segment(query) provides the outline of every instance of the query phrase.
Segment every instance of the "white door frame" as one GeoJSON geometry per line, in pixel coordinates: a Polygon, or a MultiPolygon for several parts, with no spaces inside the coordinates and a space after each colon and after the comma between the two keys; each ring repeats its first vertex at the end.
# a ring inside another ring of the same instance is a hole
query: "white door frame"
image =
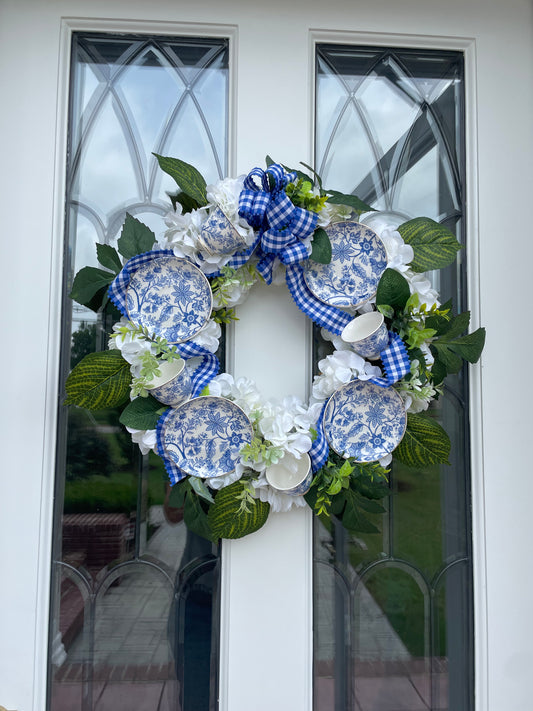
{"type": "MultiPolygon", "coordinates": [[[[2,248],[5,345],[0,356],[4,378],[3,441],[4,467],[0,487],[0,705],[20,711],[44,711],[45,697],[58,348],[62,248],[66,99],[65,28],[102,29],[99,21],[66,19],[96,14],[112,30],[106,18],[135,17],[136,21],[117,21],[123,31],[165,32],[188,27],[194,32],[215,31],[212,22],[235,28],[238,73],[235,94],[231,169],[237,173],[262,162],[266,151],[288,163],[311,159],[312,44],[318,36],[363,43],[462,49],[466,53],[469,306],[473,315],[472,327],[487,326],[488,338],[481,365],[471,369],[471,410],[476,658],[476,711],[529,708],[529,675],[533,656],[528,625],[533,574],[528,566],[530,507],[533,496],[533,481],[525,475],[532,389],[519,355],[525,359],[532,337],[518,309],[528,312],[532,245],[526,220],[517,218],[533,192],[533,138],[529,123],[533,112],[533,28],[531,3],[521,0],[448,0],[384,0],[366,5],[310,0],[292,5],[276,0],[258,8],[239,0],[224,8],[216,0],[142,3],[113,0],[97,4],[79,0],[6,0],[0,8],[0,71],[4,108],[0,115],[3,162],[0,184],[4,233],[2,248]],[[257,107],[257,87],[248,84],[263,61],[269,68],[261,85],[264,96],[277,97],[277,102],[257,107]],[[281,106],[299,127],[299,136],[272,130],[281,106]],[[291,70],[292,84],[282,82],[289,57],[291,70]],[[249,52],[258,59],[254,66],[241,60],[249,52]]],[[[304,657],[286,708],[309,711],[310,671],[305,671],[310,651],[310,523],[284,519],[283,525],[299,532],[285,560],[276,554],[272,563],[286,569],[295,553],[300,564],[296,575],[305,593],[296,638],[304,657]]],[[[251,676],[237,664],[251,657],[244,643],[230,636],[236,627],[231,622],[222,638],[223,662],[231,664],[222,687],[222,710],[240,711],[259,689],[261,695],[277,682],[277,677],[256,668],[251,676]],[[233,689],[242,679],[248,682],[237,694],[233,689]]],[[[242,574],[225,567],[226,592],[242,574]]],[[[254,610],[272,609],[272,595],[263,601],[254,600],[254,610]]],[[[232,568],[240,556],[238,541],[229,548],[232,568]]],[[[267,648],[265,659],[276,656],[276,648],[267,648]]]]}

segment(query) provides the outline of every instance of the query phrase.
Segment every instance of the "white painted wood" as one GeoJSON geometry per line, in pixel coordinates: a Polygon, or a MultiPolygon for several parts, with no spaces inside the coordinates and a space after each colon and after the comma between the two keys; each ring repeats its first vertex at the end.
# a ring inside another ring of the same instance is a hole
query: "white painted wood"
{"type": "MultiPolygon", "coordinates": [[[[533,576],[529,562],[529,529],[533,479],[528,475],[532,389],[526,362],[532,334],[526,323],[530,293],[532,254],[528,208],[532,191],[533,29],[530,0],[448,0],[380,0],[370,3],[271,0],[263,5],[243,2],[140,0],[5,0],[0,6],[0,59],[2,167],[0,183],[2,206],[2,280],[4,348],[0,354],[3,379],[2,438],[3,463],[0,493],[0,704],[21,711],[44,711],[50,530],[53,492],[54,411],[56,407],[64,145],[65,47],[61,42],[61,18],[71,17],[70,26],[170,32],[180,23],[237,27],[238,68],[234,116],[233,164],[239,173],[262,161],[266,152],[290,164],[311,157],[311,30],[327,30],[366,42],[464,47],[467,53],[470,302],[475,326],[483,322],[489,335],[481,366],[472,369],[472,424],[476,629],[476,711],[527,710],[531,708],[529,674],[532,663],[530,601],[533,576]]],[[[272,521],[263,532],[225,548],[222,709],[257,708],[256,699],[267,699],[276,710],[310,709],[310,665],[295,665],[294,674],[273,675],[265,666],[284,654],[293,634],[304,659],[309,660],[310,585],[309,520],[299,515],[272,521]],[[253,657],[245,622],[258,620],[263,632],[267,613],[279,628],[253,657]],[[281,611],[283,597],[276,575],[303,595],[302,608],[288,621],[281,611]],[[262,584],[264,569],[256,561],[268,561],[272,575],[262,584]],[[271,697],[279,680],[280,697],[271,697]],[[282,557],[288,542],[292,542],[289,555],[282,557]]]]}

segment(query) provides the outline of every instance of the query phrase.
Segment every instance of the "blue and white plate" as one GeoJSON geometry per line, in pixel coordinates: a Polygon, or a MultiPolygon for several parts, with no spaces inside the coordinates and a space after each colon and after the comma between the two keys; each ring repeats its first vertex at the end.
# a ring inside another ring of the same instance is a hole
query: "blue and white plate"
{"type": "Polygon", "coordinates": [[[391,387],[383,388],[367,381],[353,380],[335,391],[326,405],[323,422],[326,439],[334,451],[345,457],[352,457],[360,463],[376,461],[391,453],[399,444],[404,435],[407,421],[406,411],[400,395],[391,387]]]}
{"type": "Polygon", "coordinates": [[[210,316],[212,308],[212,293],[208,280],[198,268],[186,260],[171,256],[163,256],[144,264],[132,276],[126,291],[126,306],[129,319],[134,323],[145,327],[151,332],[166,339],[171,344],[183,342],[192,338],[204,327],[210,316]]]}
{"type": "Polygon", "coordinates": [[[373,297],[376,293],[379,281],[387,265],[387,257],[384,244],[374,231],[359,222],[336,222],[325,228],[332,246],[332,258],[330,264],[322,264],[309,260],[304,269],[304,279],[311,292],[321,301],[332,306],[345,307],[358,307],[373,297]]]}
{"type": "Polygon", "coordinates": [[[169,458],[182,470],[190,475],[202,478],[212,478],[232,473],[240,457],[240,451],[243,446],[251,442],[253,435],[253,429],[249,419],[241,409],[232,401],[219,397],[208,396],[193,399],[176,408],[165,420],[161,438],[165,455],[169,458]]]}

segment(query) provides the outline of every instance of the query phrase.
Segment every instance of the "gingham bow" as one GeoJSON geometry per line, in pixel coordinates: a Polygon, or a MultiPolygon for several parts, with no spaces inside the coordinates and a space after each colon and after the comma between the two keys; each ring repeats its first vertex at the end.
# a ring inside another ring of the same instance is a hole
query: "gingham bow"
{"type": "Polygon", "coordinates": [[[302,241],[314,232],[318,219],[317,214],[295,206],[285,192],[286,186],[297,179],[296,173],[286,173],[282,166],[275,164],[264,170],[255,167],[246,177],[239,201],[239,215],[247,220],[250,225],[261,232],[260,246],[263,256],[257,268],[268,283],[272,281],[272,268],[274,260],[277,256],[285,265],[297,264],[308,256],[308,248],[302,241]]]}

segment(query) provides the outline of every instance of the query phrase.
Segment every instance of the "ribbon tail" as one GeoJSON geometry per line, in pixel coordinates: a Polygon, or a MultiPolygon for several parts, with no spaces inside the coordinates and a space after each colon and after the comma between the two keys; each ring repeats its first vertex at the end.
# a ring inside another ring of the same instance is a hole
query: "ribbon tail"
{"type": "Polygon", "coordinates": [[[292,297],[299,309],[316,323],[331,332],[340,335],[347,324],[353,320],[353,316],[335,307],[322,303],[314,296],[305,283],[301,267],[297,266],[289,266],[286,271],[286,279],[288,288],[292,297]]]}
{"type": "Polygon", "coordinates": [[[312,446],[308,453],[311,459],[313,473],[316,473],[327,461],[329,454],[329,446],[327,442],[323,425],[323,420],[326,406],[328,401],[326,401],[323,406],[316,424],[317,436],[313,442],[312,446]]]}
{"type": "Polygon", "coordinates": [[[410,361],[406,347],[399,335],[389,331],[390,337],[388,347],[382,351],[380,355],[385,373],[385,377],[377,377],[369,379],[369,382],[373,383],[381,387],[389,387],[398,381],[410,372],[410,361]]]}
{"type": "Polygon", "coordinates": [[[195,370],[192,376],[192,391],[191,398],[198,397],[207,384],[218,374],[220,366],[218,358],[213,354],[210,353],[203,356],[202,362],[195,370]]]}

